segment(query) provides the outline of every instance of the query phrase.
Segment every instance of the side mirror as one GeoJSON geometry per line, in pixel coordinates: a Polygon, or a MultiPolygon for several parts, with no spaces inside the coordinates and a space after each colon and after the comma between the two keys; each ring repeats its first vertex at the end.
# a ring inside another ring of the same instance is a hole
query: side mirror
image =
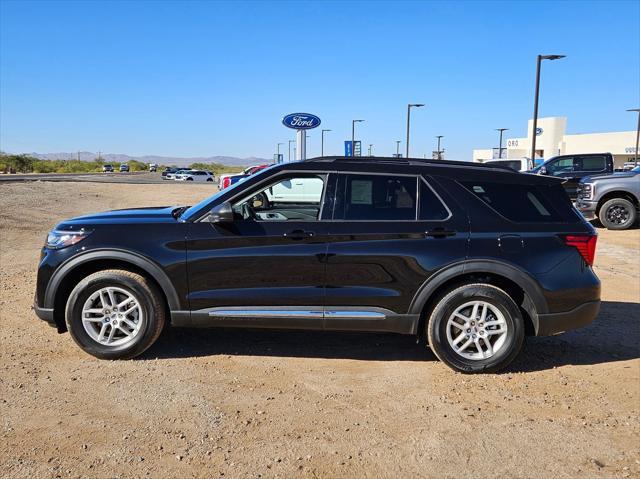
{"type": "Polygon", "coordinates": [[[234,220],[234,216],[231,204],[229,202],[225,202],[214,207],[210,212],[208,217],[208,221],[212,223],[232,223],[234,220]]]}
{"type": "Polygon", "coordinates": [[[547,167],[542,166],[539,171],[539,174],[542,175],[547,175],[548,173],[547,169],[545,168],[547,167]]]}

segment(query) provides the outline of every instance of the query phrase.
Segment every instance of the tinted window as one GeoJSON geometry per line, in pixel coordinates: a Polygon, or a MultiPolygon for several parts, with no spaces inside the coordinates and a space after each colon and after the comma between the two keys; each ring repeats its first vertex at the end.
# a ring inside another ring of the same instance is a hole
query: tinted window
{"type": "Polygon", "coordinates": [[[590,156],[588,157],[582,157],[582,171],[603,171],[606,167],[606,161],[604,156],[590,156]]]}
{"type": "Polygon", "coordinates": [[[341,180],[341,206],[337,217],[348,220],[367,220],[374,221],[397,220],[415,220],[417,211],[416,194],[417,178],[408,176],[378,175],[342,175],[341,180]]]}
{"type": "Polygon", "coordinates": [[[492,161],[488,164],[495,165],[504,166],[519,172],[521,168],[522,164],[520,160],[501,160],[499,161],[492,161]]]}
{"type": "Polygon", "coordinates": [[[548,173],[552,175],[556,175],[569,172],[573,172],[577,169],[574,165],[574,158],[570,157],[571,158],[562,158],[555,161],[549,162],[545,167],[548,173]]]}
{"type": "Polygon", "coordinates": [[[449,212],[442,202],[434,192],[429,185],[427,185],[424,181],[420,181],[419,215],[419,218],[423,220],[429,220],[433,221],[438,220],[443,220],[449,217],[449,212]]]}
{"type": "Polygon", "coordinates": [[[570,204],[566,194],[558,196],[549,195],[554,187],[541,187],[519,184],[509,184],[478,182],[463,182],[464,186],[481,200],[503,216],[510,220],[517,222],[553,222],[562,220],[550,198],[567,204],[560,204],[560,211],[565,210],[570,211],[570,204]]]}

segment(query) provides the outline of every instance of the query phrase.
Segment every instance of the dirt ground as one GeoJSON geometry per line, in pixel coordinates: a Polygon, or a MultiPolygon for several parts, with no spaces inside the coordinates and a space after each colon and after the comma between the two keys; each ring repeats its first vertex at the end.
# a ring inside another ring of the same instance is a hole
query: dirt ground
{"type": "Polygon", "coordinates": [[[509,371],[496,375],[470,376],[454,373],[436,360],[430,351],[410,337],[389,335],[228,330],[168,330],[154,347],[136,361],[102,362],[83,353],[67,334],[59,335],[31,312],[39,250],[48,231],[61,219],[89,212],[143,205],[191,204],[216,189],[210,185],[136,185],[33,182],[0,185],[0,478],[83,477],[359,477],[477,477],[640,477],[640,230],[611,232],[600,229],[595,268],[603,283],[603,306],[598,320],[588,328],[549,338],[531,338],[509,371]]]}

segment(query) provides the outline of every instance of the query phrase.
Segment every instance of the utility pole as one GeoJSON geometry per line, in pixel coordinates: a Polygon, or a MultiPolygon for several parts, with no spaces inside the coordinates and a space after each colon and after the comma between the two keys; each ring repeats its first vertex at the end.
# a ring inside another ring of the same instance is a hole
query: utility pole
{"type": "Polygon", "coordinates": [[[324,133],[332,131],[331,129],[322,129],[321,132],[321,156],[324,156],[324,133]]]}
{"type": "Polygon", "coordinates": [[[355,123],[361,122],[365,121],[361,119],[355,119],[357,120],[352,120],[352,132],[351,151],[351,156],[355,158],[355,123]]]}
{"type": "Polygon", "coordinates": [[[291,143],[297,141],[295,140],[288,140],[288,162],[291,162],[291,143]]]}
{"type": "Polygon", "coordinates": [[[368,149],[368,156],[371,157],[372,155],[372,148],[373,144],[369,144],[368,149]]]}
{"type": "Polygon", "coordinates": [[[437,159],[440,160],[442,159],[441,154],[441,146],[440,148],[441,142],[441,138],[443,138],[443,135],[438,135],[437,137],[436,135],[437,141],[437,159]]]}
{"type": "Polygon", "coordinates": [[[396,140],[396,157],[400,157],[399,149],[401,141],[402,140],[396,140]]]}

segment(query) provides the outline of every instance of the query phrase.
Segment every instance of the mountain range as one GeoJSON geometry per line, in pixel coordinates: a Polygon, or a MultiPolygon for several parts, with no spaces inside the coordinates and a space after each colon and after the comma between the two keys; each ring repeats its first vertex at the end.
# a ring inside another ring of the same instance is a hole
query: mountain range
{"type": "MultiPolygon", "coordinates": [[[[105,162],[116,162],[123,163],[131,160],[135,160],[146,163],[154,163],[162,165],[183,167],[195,163],[217,163],[232,166],[247,166],[259,164],[269,163],[273,160],[255,157],[243,158],[228,156],[192,157],[178,157],[151,155],[137,156],[132,156],[124,154],[117,154],[109,153],[100,155],[105,162]]],[[[97,153],[85,151],[71,153],[66,152],[54,153],[26,153],[30,156],[44,160],[66,160],[79,159],[83,161],[92,161],[99,157],[97,153]]]]}

